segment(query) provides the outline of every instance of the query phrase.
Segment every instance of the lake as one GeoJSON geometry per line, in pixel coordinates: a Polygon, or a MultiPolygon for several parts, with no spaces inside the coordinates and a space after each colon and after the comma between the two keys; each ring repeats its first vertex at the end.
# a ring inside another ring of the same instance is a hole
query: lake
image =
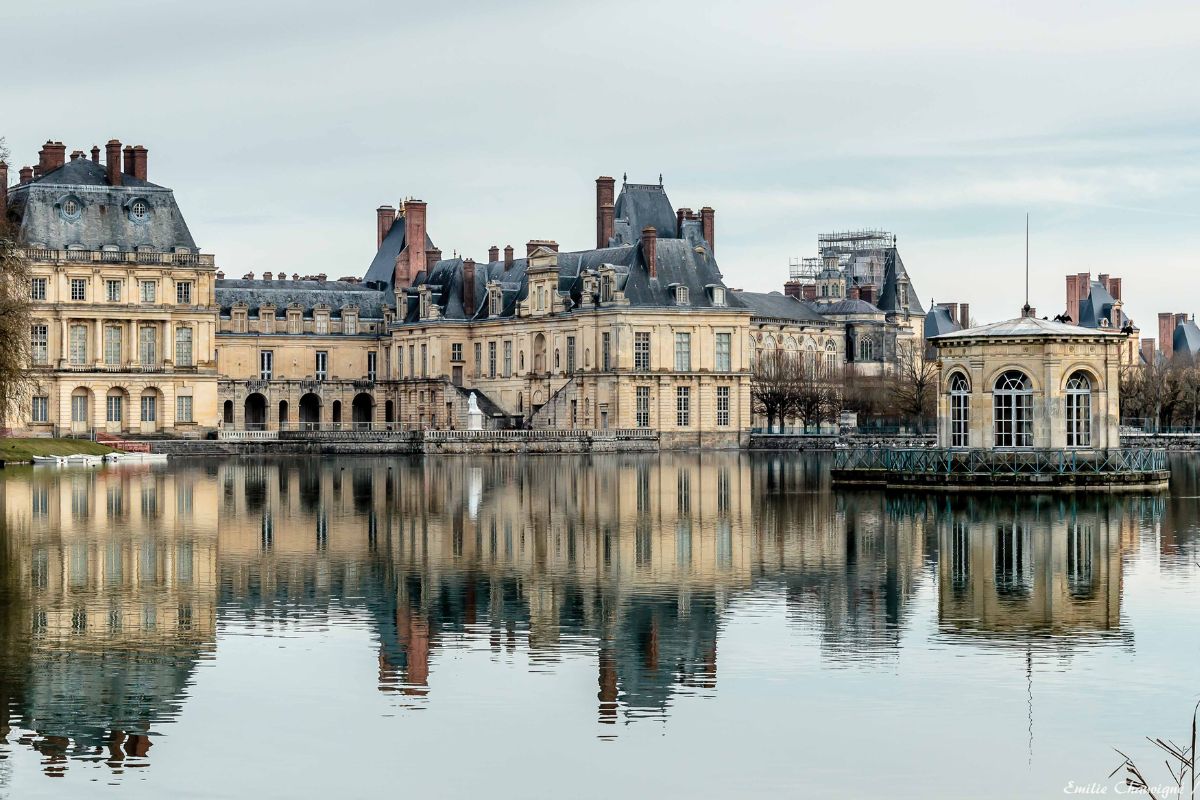
{"type": "Polygon", "coordinates": [[[1048,797],[1095,783],[1114,787],[1119,747],[1167,777],[1145,735],[1184,739],[1200,689],[1196,667],[1200,653],[1200,458],[1175,458],[1169,495],[956,495],[831,491],[824,457],[763,452],[600,456],[175,460],[166,468],[4,469],[0,539],[0,697],[9,712],[0,739],[0,794],[18,798],[376,797],[389,794],[441,797],[1048,797]]]}

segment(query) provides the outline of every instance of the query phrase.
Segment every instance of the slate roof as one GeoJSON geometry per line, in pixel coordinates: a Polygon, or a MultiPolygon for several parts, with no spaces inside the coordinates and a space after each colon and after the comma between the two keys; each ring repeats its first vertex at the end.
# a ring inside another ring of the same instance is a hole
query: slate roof
{"type": "Polygon", "coordinates": [[[1020,317],[1012,319],[988,324],[933,337],[940,341],[986,337],[1017,337],[1040,336],[1052,337],[1075,336],[1122,336],[1118,329],[1090,329],[1074,325],[1032,317],[1020,317]]]}
{"type": "Polygon", "coordinates": [[[654,226],[660,241],[669,238],[674,239],[677,235],[677,216],[662,185],[624,183],[614,206],[614,238],[618,244],[633,244],[639,241],[644,227],[654,226]]]}
{"type": "Polygon", "coordinates": [[[818,314],[844,316],[870,314],[879,314],[884,313],[882,309],[862,299],[845,298],[831,303],[817,303],[813,305],[818,314]]]}
{"type": "Polygon", "coordinates": [[[124,252],[147,248],[157,252],[173,252],[182,247],[191,253],[199,251],[170,189],[124,174],[121,187],[109,185],[105,166],[80,157],[28,183],[10,187],[8,213],[19,221],[19,240],[25,245],[38,245],[53,249],[79,248],[93,250],[115,247],[124,252]],[[144,220],[133,219],[129,209],[137,199],[144,201],[150,210],[144,220]],[[64,214],[63,207],[68,200],[73,200],[80,206],[77,218],[71,219],[64,214]]]}
{"type": "Polygon", "coordinates": [[[246,304],[251,315],[255,315],[263,304],[275,304],[277,317],[284,318],[289,305],[298,304],[304,311],[305,316],[311,316],[314,307],[323,304],[329,306],[332,318],[338,318],[343,307],[358,306],[360,319],[382,319],[389,300],[394,297],[390,292],[371,288],[359,283],[336,281],[298,280],[269,281],[264,280],[225,279],[216,281],[216,298],[222,315],[228,315],[235,304],[241,302],[246,304]]]}
{"type": "MultiPolygon", "coordinates": [[[[404,219],[402,215],[396,219],[382,243],[371,263],[364,277],[364,282],[394,292],[395,261],[398,256],[407,244],[404,219]]],[[[427,232],[424,248],[427,251],[436,247],[427,232]]]]}
{"type": "MultiPolygon", "coordinates": [[[[1080,326],[1090,328],[1101,328],[1101,320],[1107,320],[1116,301],[1099,280],[1090,281],[1090,288],[1088,296],[1080,301],[1075,318],[1080,326]]],[[[1123,327],[1125,319],[1114,320],[1115,327],[1123,327]]]]}
{"type": "Polygon", "coordinates": [[[924,337],[928,339],[933,337],[962,330],[961,326],[951,315],[947,307],[935,304],[927,313],[924,322],[924,337]]]}
{"type": "Polygon", "coordinates": [[[1173,352],[1178,355],[1185,354],[1194,361],[1200,353],[1200,328],[1193,319],[1187,319],[1177,325],[1173,334],[1172,343],[1173,352]]]}
{"type": "Polygon", "coordinates": [[[886,312],[903,312],[899,300],[897,286],[901,278],[906,279],[908,286],[908,313],[919,314],[925,313],[896,247],[892,246],[884,251],[884,276],[878,304],[878,308],[886,312]]]}
{"type": "Polygon", "coordinates": [[[793,297],[776,292],[762,293],[743,291],[738,291],[730,293],[742,306],[749,309],[753,318],[784,320],[806,324],[832,324],[832,321],[818,314],[810,304],[793,297]]]}

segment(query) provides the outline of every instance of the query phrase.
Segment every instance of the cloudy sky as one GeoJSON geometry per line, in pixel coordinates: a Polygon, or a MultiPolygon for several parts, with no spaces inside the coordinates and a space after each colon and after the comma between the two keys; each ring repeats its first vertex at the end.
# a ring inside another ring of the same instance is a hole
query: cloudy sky
{"type": "Polygon", "coordinates": [[[112,137],[148,146],[150,180],[174,187],[198,243],[229,273],[276,271],[361,276],[374,253],[375,206],[412,195],[430,202],[430,232],[441,249],[485,259],[488,246],[552,237],[568,249],[588,247],[594,240],[594,178],[601,173],[651,183],[661,172],[674,205],[717,208],[717,255],[729,285],[763,290],[781,287],[791,258],[814,255],[818,232],[872,226],[894,231],[922,300],[968,301],[981,322],[1013,314],[1023,301],[1024,213],[1032,213],[1033,304],[1049,314],[1062,309],[1064,273],[1088,270],[1123,276],[1127,310],[1148,333],[1158,310],[1195,311],[1200,302],[1200,4],[1109,2],[691,2],[409,2],[209,0],[189,3],[58,0],[4,4],[0,24],[8,34],[0,130],[18,163],[31,162],[47,137],[85,150],[112,137]]]}

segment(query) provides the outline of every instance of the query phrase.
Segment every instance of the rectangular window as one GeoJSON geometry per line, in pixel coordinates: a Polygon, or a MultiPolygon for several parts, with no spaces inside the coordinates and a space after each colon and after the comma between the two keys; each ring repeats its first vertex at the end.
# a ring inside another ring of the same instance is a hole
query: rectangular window
{"type": "Polygon", "coordinates": [[[675,371],[680,372],[687,372],[691,371],[690,333],[683,333],[677,332],[675,335],[675,371]]]}
{"type": "Polygon", "coordinates": [[[48,326],[43,324],[36,324],[31,326],[31,356],[34,364],[44,364],[48,363],[48,326]]]}
{"type": "Polygon", "coordinates": [[[646,386],[639,386],[635,388],[636,406],[636,425],[640,428],[648,428],[650,425],[650,387],[646,386]]]}
{"type": "Polygon", "coordinates": [[[260,380],[271,380],[273,373],[273,352],[268,350],[260,351],[260,380]]]}
{"type": "Polygon", "coordinates": [[[477,341],[474,346],[475,377],[482,377],[482,344],[477,341]]]}
{"type": "Polygon", "coordinates": [[[416,345],[410,344],[408,348],[408,362],[409,376],[416,379],[417,375],[415,365],[415,361],[416,345]]]}
{"type": "Polygon", "coordinates": [[[428,347],[427,343],[423,343],[420,345],[421,349],[421,377],[428,377],[428,347]]]}
{"type": "Polygon", "coordinates": [[[72,365],[83,365],[87,363],[88,343],[88,326],[83,324],[72,324],[69,329],[69,360],[72,365]]]}
{"type": "Polygon", "coordinates": [[[495,378],[497,373],[497,346],[495,341],[490,341],[488,344],[488,378],[495,378]]]}
{"type": "Polygon", "coordinates": [[[153,422],[157,420],[157,405],[155,396],[150,395],[141,397],[141,420],[145,422],[153,422]]]}
{"type": "Polygon", "coordinates": [[[176,331],[175,354],[175,365],[180,366],[189,367],[193,365],[193,332],[191,327],[178,327],[176,331]]]}
{"type": "Polygon", "coordinates": [[[716,388],[716,425],[724,427],[730,425],[730,388],[727,386],[720,386],[716,388]]]}
{"type": "Polygon", "coordinates": [[[106,420],[111,423],[121,423],[123,416],[123,408],[122,397],[118,395],[111,395],[106,398],[106,420]]]}
{"type": "Polygon", "coordinates": [[[179,305],[192,305],[192,290],[193,284],[189,281],[181,281],[176,283],[176,292],[177,296],[176,301],[179,305]]]}
{"type": "Polygon", "coordinates": [[[350,314],[343,317],[343,331],[345,335],[357,335],[358,328],[356,315],[350,314]]]}
{"type": "Polygon", "coordinates": [[[721,372],[727,372],[731,371],[731,333],[720,332],[715,335],[715,370],[721,372]]]}
{"type": "Polygon", "coordinates": [[[43,301],[46,299],[47,279],[43,277],[36,277],[31,279],[30,294],[31,300],[38,301],[43,301]]]}
{"type": "Polygon", "coordinates": [[[120,366],[123,362],[123,329],[117,325],[106,325],[104,331],[104,357],[106,366],[120,366]]]}
{"type": "Polygon", "coordinates": [[[88,397],[84,395],[77,395],[71,397],[72,419],[73,422],[81,422],[86,423],[88,420],[88,397]]]}
{"type": "Polygon", "coordinates": [[[690,387],[684,386],[679,386],[676,390],[676,397],[677,427],[688,427],[690,424],[690,387]]]}
{"type": "Polygon", "coordinates": [[[456,343],[451,343],[451,361],[456,362],[461,362],[463,359],[463,347],[462,343],[456,343]]]}
{"type": "Polygon", "coordinates": [[[315,333],[319,335],[324,335],[328,334],[328,317],[323,314],[319,314],[314,317],[314,325],[315,333]]]}
{"type": "Polygon", "coordinates": [[[87,280],[82,278],[72,278],[70,281],[70,295],[72,301],[82,301],[86,300],[87,290],[87,280]]]}
{"type": "Polygon", "coordinates": [[[650,345],[650,332],[635,332],[634,353],[635,362],[634,367],[635,371],[641,371],[643,372],[651,370],[650,345]]]}
{"type": "Polygon", "coordinates": [[[177,396],[176,401],[176,423],[193,423],[193,400],[192,396],[177,396]]]}
{"type": "Polygon", "coordinates": [[[503,344],[503,373],[504,377],[511,377],[512,373],[512,366],[513,344],[511,340],[506,340],[503,344]]]}
{"type": "Polygon", "coordinates": [[[328,376],[328,355],[327,351],[317,351],[315,355],[315,371],[317,380],[326,380],[328,376]]]}
{"type": "Polygon", "coordinates": [[[611,334],[607,332],[602,333],[601,352],[601,370],[606,372],[611,369],[611,334]]]}
{"type": "Polygon", "coordinates": [[[140,362],[143,366],[152,366],[156,365],[158,360],[157,347],[157,331],[155,327],[151,326],[143,326],[140,330],[139,346],[140,362]]]}
{"type": "Polygon", "coordinates": [[[115,279],[109,279],[105,281],[106,293],[106,301],[112,303],[119,303],[122,299],[122,281],[115,279]]]}
{"type": "Polygon", "coordinates": [[[49,398],[46,396],[33,396],[32,401],[31,417],[33,423],[44,423],[48,421],[48,404],[49,398]]]}
{"type": "Polygon", "coordinates": [[[377,374],[377,354],[374,350],[367,353],[367,379],[375,382],[377,374]]]}
{"type": "Polygon", "coordinates": [[[143,304],[157,304],[157,281],[140,281],[140,302],[143,304]]]}
{"type": "Polygon", "coordinates": [[[303,325],[302,316],[300,313],[293,313],[289,312],[287,316],[287,325],[289,334],[301,334],[303,325]]]}
{"type": "Polygon", "coordinates": [[[568,336],[566,345],[567,351],[567,374],[574,374],[576,369],[576,340],[574,336],[568,336]]]}

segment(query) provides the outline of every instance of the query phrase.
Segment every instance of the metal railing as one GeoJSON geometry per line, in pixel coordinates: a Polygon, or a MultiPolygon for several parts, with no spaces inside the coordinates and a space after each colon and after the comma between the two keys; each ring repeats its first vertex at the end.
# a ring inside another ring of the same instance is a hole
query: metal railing
{"type": "Polygon", "coordinates": [[[875,470],[887,472],[934,475],[941,474],[993,476],[1014,475],[1125,474],[1168,470],[1166,450],[1154,448],[1129,448],[1104,450],[983,450],[914,449],[853,448],[835,452],[833,470],[875,470]]]}

